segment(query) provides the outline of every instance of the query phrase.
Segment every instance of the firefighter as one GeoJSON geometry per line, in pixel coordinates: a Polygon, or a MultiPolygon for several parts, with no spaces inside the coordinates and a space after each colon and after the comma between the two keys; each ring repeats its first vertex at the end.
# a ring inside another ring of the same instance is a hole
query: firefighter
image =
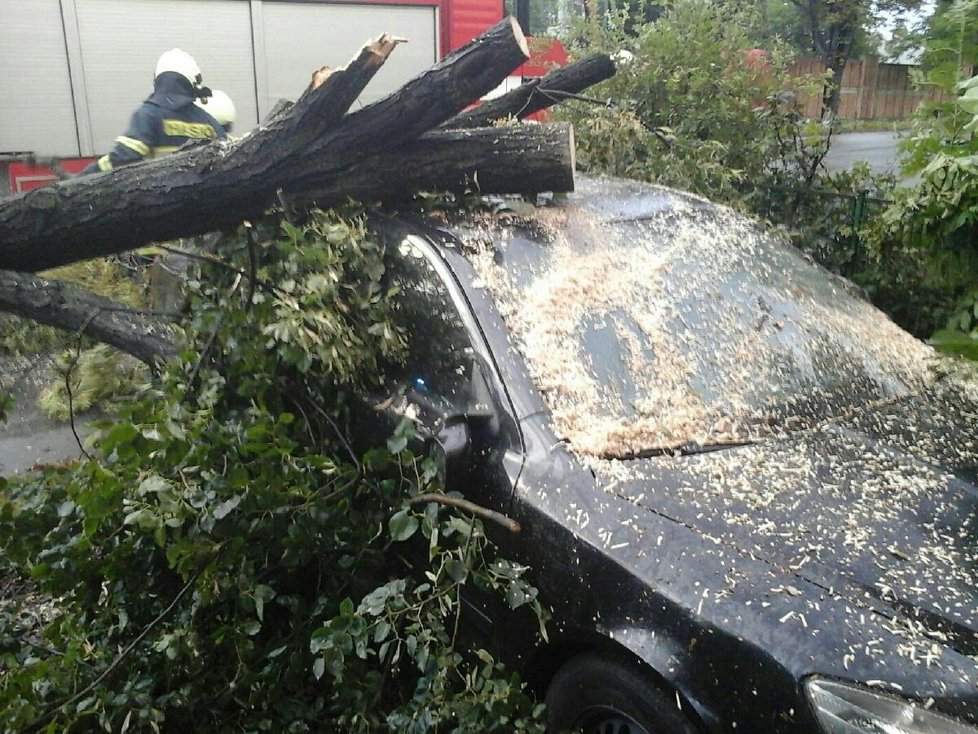
{"type": "Polygon", "coordinates": [[[228,94],[221,90],[216,89],[211,92],[210,98],[202,99],[198,99],[195,103],[207,112],[219,122],[226,134],[230,135],[234,123],[236,119],[236,108],[232,100],[228,94]]]}
{"type": "Polygon", "coordinates": [[[154,76],[154,91],[133,114],[125,134],[117,138],[112,151],[87,166],[80,175],[108,171],[114,168],[172,152],[188,142],[205,142],[226,137],[226,131],[214,117],[194,102],[198,99],[206,99],[212,92],[203,86],[200,68],[190,54],[175,48],[164,53],[159,57],[154,76]]]}
{"type": "MultiPolygon", "coordinates": [[[[153,310],[168,313],[179,311],[185,301],[184,284],[191,261],[184,255],[173,251],[165,252],[159,253],[148,266],[146,273],[149,303],[153,310]]],[[[195,104],[207,112],[219,123],[225,134],[229,135],[236,117],[236,107],[228,94],[215,88],[207,99],[196,99],[195,104]]],[[[201,250],[202,241],[184,240],[177,244],[180,249],[191,250],[201,250]]]]}

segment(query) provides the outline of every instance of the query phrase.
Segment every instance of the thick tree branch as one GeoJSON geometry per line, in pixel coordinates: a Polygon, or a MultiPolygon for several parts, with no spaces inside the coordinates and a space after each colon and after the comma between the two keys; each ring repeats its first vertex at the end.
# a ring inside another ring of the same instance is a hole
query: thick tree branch
{"type": "Polygon", "coordinates": [[[473,128],[487,126],[498,120],[513,117],[521,119],[547,108],[559,102],[568,95],[576,94],[593,85],[612,77],[616,70],[614,62],[606,54],[595,54],[551,71],[542,78],[530,80],[516,89],[455,116],[441,125],[441,129],[473,128]]]}
{"type": "Polygon", "coordinates": [[[463,192],[470,191],[485,194],[534,194],[546,191],[561,192],[573,191],[575,162],[573,128],[567,123],[548,125],[526,125],[465,130],[440,130],[426,134],[399,151],[367,159],[348,169],[341,178],[335,178],[311,189],[294,201],[302,206],[314,203],[324,207],[344,201],[348,197],[369,201],[393,201],[407,199],[420,190],[463,192]]]}
{"type": "Polygon", "coordinates": [[[152,366],[156,366],[176,352],[166,318],[135,311],[110,299],[93,294],[82,288],[29,273],[0,270],[0,310],[31,319],[37,322],[71,332],[82,333],[96,340],[113,346],[152,366]]]}

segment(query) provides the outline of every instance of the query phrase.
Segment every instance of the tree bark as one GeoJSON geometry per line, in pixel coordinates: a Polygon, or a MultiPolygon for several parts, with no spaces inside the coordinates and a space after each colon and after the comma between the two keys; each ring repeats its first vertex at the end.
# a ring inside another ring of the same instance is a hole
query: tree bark
{"type": "Polygon", "coordinates": [[[407,142],[446,120],[470,102],[498,86],[509,73],[528,58],[526,39],[510,17],[387,97],[353,114],[342,116],[397,43],[387,35],[364,48],[346,69],[334,73],[317,89],[307,91],[291,110],[234,144],[215,143],[90,177],[79,178],[40,188],[0,204],[0,269],[38,271],[81,260],[128,250],[153,242],[208,232],[259,214],[272,203],[278,189],[299,193],[325,176],[340,177],[346,168],[372,154],[407,142]]]}
{"type": "Polygon", "coordinates": [[[439,130],[426,134],[399,151],[366,159],[347,170],[341,178],[335,178],[312,189],[293,201],[301,206],[315,204],[325,207],[344,201],[348,197],[368,201],[394,201],[407,199],[420,190],[531,195],[546,191],[559,192],[573,191],[575,162],[573,128],[568,124],[512,126],[463,130],[439,130]]]}
{"type": "Polygon", "coordinates": [[[543,77],[528,81],[516,89],[461,113],[442,124],[440,129],[456,129],[488,126],[498,120],[514,117],[521,119],[562,101],[570,95],[574,95],[613,76],[616,70],[614,62],[606,54],[595,54],[551,71],[543,77]]]}
{"type": "Polygon", "coordinates": [[[833,118],[837,115],[841,97],[842,76],[850,56],[857,32],[860,26],[860,6],[857,0],[790,0],[804,17],[809,29],[812,50],[832,74],[823,87],[821,117],[833,118]]]}
{"type": "Polygon", "coordinates": [[[0,271],[0,310],[31,319],[39,323],[88,336],[132,355],[151,366],[156,365],[176,354],[166,319],[136,311],[114,301],[94,294],[82,288],[29,273],[10,271],[0,271]]]}

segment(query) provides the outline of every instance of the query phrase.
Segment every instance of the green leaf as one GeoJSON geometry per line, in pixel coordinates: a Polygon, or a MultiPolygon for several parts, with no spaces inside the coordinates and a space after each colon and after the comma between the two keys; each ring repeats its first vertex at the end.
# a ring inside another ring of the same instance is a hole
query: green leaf
{"type": "Polygon", "coordinates": [[[243,623],[241,628],[244,633],[249,636],[255,636],[261,629],[261,623],[257,620],[248,620],[243,623]]]}
{"type": "Polygon", "coordinates": [[[129,513],[124,520],[124,525],[136,525],[144,530],[153,529],[161,525],[161,519],[154,513],[147,509],[142,509],[129,513]]]}
{"type": "Polygon", "coordinates": [[[168,490],[172,487],[169,481],[158,475],[150,475],[141,482],[137,490],[138,495],[143,496],[168,490]]]}
{"type": "Polygon", "coordinates": [[[939,351],[959,354],[968,359],[978,361],[978,340],[972,339],[969,335],[957,330],[940,330],[931,336],[929,342],[939,351]]]}
{"type": "Polygon", "coordinates": [[[139,434],[138,430],[131,424],[123,422],[119,422],[114,424],[101,438],[101,445],[104,450],[110,451],[119,446],[128,446],[139,434]]]}
{"type": "Polygon", "coordinates": [[[397,455],[407,447],[408,440],[406,436],[400,435],[391,437],[387,441],[387,446],[390,453],[397,455]]]}
{"type": "Polygon", "coordinates": [[[446,571],[452,580],[459,583],[465,580],[468,575],[468,569],[464,563],[456,559],[450,559],[445,566],[446,571]]]}
{"type": "Polygon", "coordinates": [[[218,520],[222,519],[232,512],[241,502],[243,495],[239,494],[236,494],[216,506],[213,512],[214,518],[218,520]]]}
{"type": "Polygon", "coordinates": [[[513,610],[525,604],[527,600],[527,596],[522,587],[517,584],[510,584],[506,593],[506,598],[509,605],[513,610]]]}
{"type": "Polygon", "coordinates": [[[363,462],[369,469],[379,472],[383,472],[390,466],[392,458],[390,451],[382,448],[377,448],[367,451],[363,456],[363,462]]]}
{"type": "Polygon", "coordinates": [[[80,701],[75,707],[75,711],[79,714],[94,710],[94,705],[98,699],[96,696],[89,696],[80,701]]]}
{"type": "Polygon", "coordinates": [[[389,531],[392,539],[399,542],[404,541],[412,537],[419,527],[419,520],[406,509],[396,513],[390,518],[389,525],[389,531]]]}
{"type": "Polygon", "coordinates": [[[373,640],[375,644],[381,643],[382,641],[386,640],[392,628],[390,624],[387,620],[381,619],[376,624],[374,629],[373,640]]]}
{"type": "Polygon", "coordinates": [[[256,613],[259,620],[264,621],[263,615],[265,603],[275,597],[275,590],[266,585],[258,584],[255,588],[253,593],[256,613]]]}
{"type": "Polygon", "coordinates": [[[309,650],[311,654],[318,654],[328,647],[329,643],[329,636],[331,633],[328,627],[323,626],[316,629],[310,637],[309,650]]]}

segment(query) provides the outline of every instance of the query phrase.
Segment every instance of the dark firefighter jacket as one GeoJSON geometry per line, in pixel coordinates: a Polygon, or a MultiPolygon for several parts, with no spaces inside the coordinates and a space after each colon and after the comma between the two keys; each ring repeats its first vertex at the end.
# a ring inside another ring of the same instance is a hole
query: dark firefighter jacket
{"type": "Polygon", "coordinates": [[[82,170],[81,175],[110,170],[116,167],[170,153],[191,140],[206,142],[213,139],[227,137],[224,129],[211,115],[196,105],[192,86],[186,78],[176,72],[163,72],[154,81],[154,91],[133,114],[126,132],[116,139],[113,150],[82,170]]]}

